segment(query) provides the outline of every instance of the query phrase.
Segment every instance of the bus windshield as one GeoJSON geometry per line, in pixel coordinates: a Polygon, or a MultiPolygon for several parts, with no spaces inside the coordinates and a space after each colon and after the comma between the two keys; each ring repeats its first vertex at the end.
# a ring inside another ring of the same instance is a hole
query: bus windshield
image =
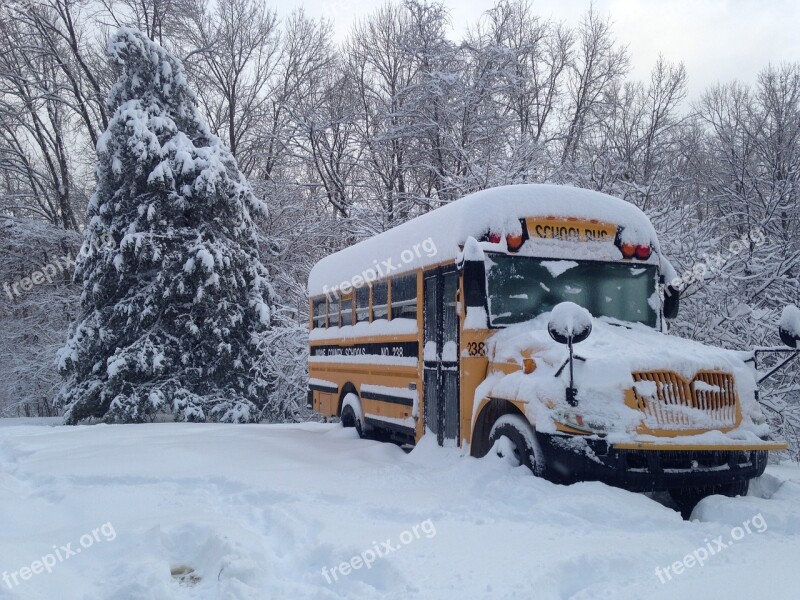
{"type": "Polygon", "coordinates": [[[503,326],[530,320],[541,314],[551,311],[554,306],[565,301],[572,301],[590,311],[594,317],[604,316],[628,322],[638,322],[653,327],[657,326],[657,268],[653,265],[548,259],[489,253],[487,264],[487,287],[491,326],[503,326]]]}

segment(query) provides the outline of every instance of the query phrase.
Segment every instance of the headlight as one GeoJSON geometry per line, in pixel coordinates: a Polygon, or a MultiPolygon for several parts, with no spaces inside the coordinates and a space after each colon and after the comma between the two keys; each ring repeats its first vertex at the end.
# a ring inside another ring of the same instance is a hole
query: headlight
{"type": "Polygon", "coordinates": [[[761,408],[757,406],[750,411],[750,417],[752,421],[755,425],[762,425],[766,423],[766,418],[761,408]]]}
{"type": "Polygon", "coordinates": [[[599,420],[571,410],[559,410],[554,413],[554,416],[557,421],[572,428],[582,431],[589,432],[604,432],[608,429],[605,424],[599,420]]]}

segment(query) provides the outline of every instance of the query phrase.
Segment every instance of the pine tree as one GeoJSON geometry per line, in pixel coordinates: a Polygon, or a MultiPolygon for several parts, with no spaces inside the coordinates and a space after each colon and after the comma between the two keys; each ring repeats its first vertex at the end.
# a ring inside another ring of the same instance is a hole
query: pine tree
{"type": "Polygon", "coordinates": [[[195,95],[190,91],[181,62],[137,30],[122,27],[110,40],[107,55],[122,73],[109,94],[108,107],[113,116],[98,143],[97,189],[90,202],[82,256],[76,265],[76,278],[83,283],[80,315],[58,357],[58,366],[66,381],[56,402],[65,408],[66,422],[73,424],[88,417],[120,422],[149,422],[157,413],[172,410],[177,420],[198,421],[252,422],[258,420],[266,401],[267,380],[258,369],[258,347],[271,322],[273,294],[266,269],[258,258],[254,217],[266,214],[266,206],[255,197],[232,156],[199,116],[195,95]]]}

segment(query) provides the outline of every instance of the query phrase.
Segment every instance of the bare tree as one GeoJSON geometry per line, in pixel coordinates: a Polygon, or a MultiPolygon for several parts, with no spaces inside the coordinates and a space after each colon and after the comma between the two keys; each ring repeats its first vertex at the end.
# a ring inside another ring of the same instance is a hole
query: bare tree
{"type": "Polygon", "coordinates": [[[189,0],[99,0],[106,10],[106,15],[117,27],[124,26],[132,26],[142,31],[151,39],[164,46],[169,40],[168,36],[174,34],[175,25],[180,15],[190,8],[189,0]]]}
{"type": "Polygon", "coordinates": [[[602,102],[604,94],[609,90],[611,85],[628,72],[629,60],[626,48],[617,46],[609,19],[602,19],[591,7],[584,17],[578,30],[576,55],[570,67],[570,78],[568,87],[570,95],[570,106],[568,116],[568,125],[563,144],[562,163],[575,160],[581,141],[591,123],[592,115],[602,102]]]}
{"type": "Polygon", "coordinates": [[[328,203],[338,215],[344,218],[349,218],[356,184],[353,178],[360,165],[362,147],[357,144],[356,131],[357,107],[357,93],[353,81],[340,65],[329,70],[322,83],[316,88],[315,93],[306,98],[306,105],[298,121],[300,134],[296,140],[298,151],[310,157],[309,176],[319,182],[328,203]]]}
{"type": "Polygon", "coordinates": [[[269,84],[278,67],[280,56],[280,37],[276,13],[257,0],[219,0],[212,4],[206,0],[193,0],[179,29],[180,40],[187,46],[186,66],[190,74],[198,84],[196,88],[201,105],[212,128],[227,144],[244,173],[249,173],[255,164],[257,148],[254,144],[255,130],[267,113],[269,84]]]}
{"type": "Polygon", "coordinates": [[[419,66],[407,52],[410,29],[409,16],[402,6],[385,4],[354,27],[345,46],[348,68],[354,76],[358,92],[360,142],[364,147],[365,167],[369,173],[367,180],[374,190],[373,194],[380,204],[381,214],[377,216],[382,227],[397,224],[399,215],[408,214],[408,182],[409,170],[406,162],[411,138],[405,128],[408,121],[404,114],[406,107],[403,92],[411,85],[419,66]]]}
{"type": "Polygon", "coordinates": [[[298,133],[298,120],[303,114],[299,107],[306,105],[306,98],[313,96],[324,81],[329,81],[327,73],[337,73],[336,56],[330,42],[333,28],[329,22],[309,19],[302,10],[291,14],[284,24],[284,34],[281,41],[280,57],[274,77],[269,86],[267,107],[255,143],[259,146],[258,175],[267,180],[273,179],[279,166],[291,157],[290,145],[298,133]]]}
{"type": "Polygon", "coordinates": [[[3,117],[0,121],[0,131],[3,141],[2,149],[5,163],[13,167],[15,174],[25,179],[29,190],[40,211],[47,215],[50,221],[67,229],[77,229],[78,225],[72,205],[72,176],[70,158],[69,119],[65,109],[69,103],[58,62],[50,52],[40,52],[42,36],[28,25],[3,19],[0,23],[0,112],[3,117]]]}
{"type": "Polygon", "coordinates": [[[12,0],[7,6],[10,16],[17,25],[25,28],[30,36],[26,47],[37,54],[49,56],[63,80],[65,102],[81,119],[92,146],[96,145],[99,134],[109,125],[105,103],[109,74],[104,62],[98,59],[97,39],[86,32],[90,26],[87,14],[90,0],[38,0],[34,2],[25,2],[21,0],[12,0]]]}
{"type": "Polygon", "coordinates": [[[531,135],[536,142],[541,139],[550,118],[556,110],[564,90],[563,78],[570,63],[574,36],[573,32],[562,24],[544,20],[534,14],[529,0],[502,0],[486,13],[484,25],[478,27],[475,44],[504,50],[495,54],[495,60],[504,60],[505,95],[509,110],[515,115],[519,136],[531,135]]]}

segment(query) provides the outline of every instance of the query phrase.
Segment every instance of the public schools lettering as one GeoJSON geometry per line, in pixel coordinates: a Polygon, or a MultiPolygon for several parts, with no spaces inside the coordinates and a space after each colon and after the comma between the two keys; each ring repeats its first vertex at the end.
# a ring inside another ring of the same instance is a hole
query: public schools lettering
{"type": "Polygon", "coordinates": [[[396,357],[413,358],[418,356],[418,344],[415,342],[395,342],[391,343],[379,342],[373,343],[358,344],[348,347],[341,347],[329,344],[314,346],[311,349],[311,356],[325,357],[344,356],[387,356],[396,357]]]}

